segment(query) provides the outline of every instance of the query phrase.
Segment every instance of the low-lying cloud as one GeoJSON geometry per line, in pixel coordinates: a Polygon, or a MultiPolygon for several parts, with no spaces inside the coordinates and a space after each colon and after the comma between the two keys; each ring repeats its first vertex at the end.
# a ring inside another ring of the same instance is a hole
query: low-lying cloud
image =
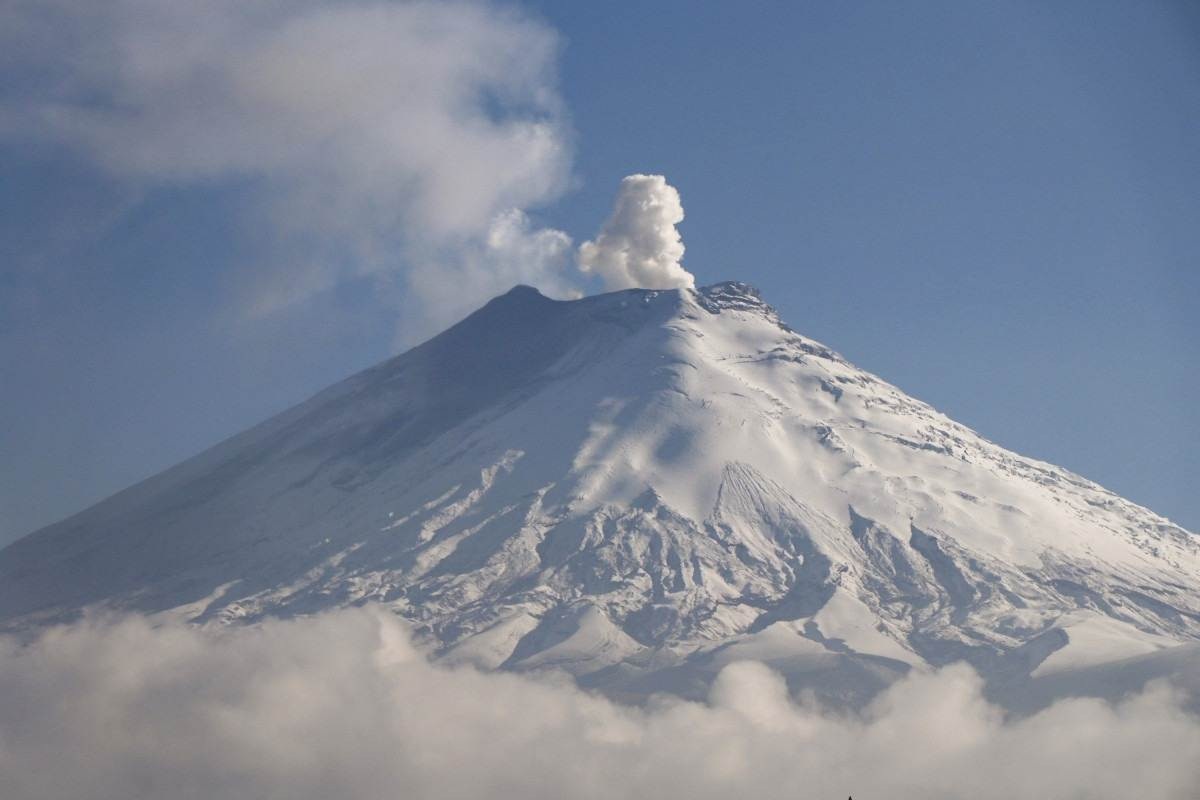
{"type": "Polygon", "coordinates": [[[1200,721],[1180,711],[1171,692],[1160,686],[1115,707],[1092,700],[1063,701],[1032,717],[1010,722],[982,699],[980,680],[964,666],[909,678],[890,689],[861,717],[823,711],[791,700],[781,678],[756,662],[730,665],[719,675],[706,705],[660,697],[641,709],[619,706],[564,683],[429,664],[410,643],[402,624],[382,610],[358,609],[217,632],[133,618],[54,629],[29,647],[0,639],[0,795],[11,800],[134,798],[499,798],[725,800],[730,797],[906,799],[955,798],[1175,798],[1193,795],[1200,778],[1200,721]]]}
{"type": "Polygon", "coordinates": [[[658,289],[694,287],[694,276],[680,265],[685,249],[676,226],[685,218],[679,194],[661,175],[634,174],[622,180],[612,214],[595,240],[583,243],[579,249],[578,264],[584,272],[597,274],[609,289],[643,288],[658,289]]]}

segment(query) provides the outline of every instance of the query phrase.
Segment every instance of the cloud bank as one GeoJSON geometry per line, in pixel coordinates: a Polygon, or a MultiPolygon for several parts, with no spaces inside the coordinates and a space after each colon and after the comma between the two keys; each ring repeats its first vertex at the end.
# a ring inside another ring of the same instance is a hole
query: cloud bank
{"type": "Polygon", "coordinates": [[[678,191],[667,183],[663,176],[636,174],[623,178],[612,214],[595,240],[583,243],[579,248],[578,263],[583,272],[597,274],[609,289],[643,288],[660,289],[694,287],[694,276],[680,265],[685,249],[676,226],[685,218],[678,191]]]}
{"type": "Polygon", "coordinates": [[[55,629],[27,648],[0,639],[0,796],[13,800],[90,798],[379,798],[502,798],[720,800],[748,795],[780,799],[846,797],[927,800],[939,798],[1175,798],[1192,795],[1200,778],[1200,721],[1179,711],[1171,694],[1160,687],[1115,707],[1096,701],[1066,700],[1033,717],[1008,722],[981,698],[979,679],[965,666],[910,678],[893,687],[860,717],[827,713],[791,700],[780,677],[756,662],[730,665],[719,675],[706,705],[661,698],[640,709],[618,706],[565,684],[430,665],[412,646],[398,620],[382,611],[357,609],[215,633],[134,617],[55,629]]]}

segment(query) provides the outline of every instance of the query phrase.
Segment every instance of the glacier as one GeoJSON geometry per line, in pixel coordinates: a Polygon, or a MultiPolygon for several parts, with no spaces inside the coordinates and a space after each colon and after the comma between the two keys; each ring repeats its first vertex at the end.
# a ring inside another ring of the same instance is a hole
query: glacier
{"type": "Polygon", "coordinates": [[[660,691],[701,698],[722,666],[747,658],[762,661],[785,676],[791,689],[836,705],[859,706],[904,675],[965,660],[983,676],[990,696],[1012,708],[1035,708],[1067,694],[1119,695],[1164,676],[1200,696],[1200,537],[1062,468],[1011,453],[788,327],[753,287],[732,281],[698,289],[628,290],[568,301],[551,300],[530,287],[516,287],[441,334],[183,463],[0,550],[0,630],[25,635],[89,614],[130,611],[206,626],[243,625],[371,602],[406,619],[424,648],[443,663],[530,672],[565,672],[582,686],[634,701],[660,691]]]}

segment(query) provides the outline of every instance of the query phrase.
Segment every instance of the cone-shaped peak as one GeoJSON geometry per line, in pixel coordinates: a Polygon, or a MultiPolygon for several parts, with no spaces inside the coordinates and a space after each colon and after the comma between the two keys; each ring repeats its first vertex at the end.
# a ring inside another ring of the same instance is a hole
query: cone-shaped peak
{"type": "Polygon", "coordinates": [[[98,605],[153,611],[188,608],[196,620],[243,621],[374,601],[411,620],[439,653],[485,666],[521,669],[556,663],[598,686],[630,691],[697,687],[717,659],[745,651],[792,669],[791,678],[870,693],[907,670],[967,659],[988,678],[1013,684],[1040,669],[1065,670],[1118,661],[1200,638],[1200,540],[1156,515],[1064,470],[1010,453],[783,325],[755,287],[728,281],[696,289],[632,289],[561,302],[519,285],[427,342],[177,467],[0,552],[0,625],[36,624],[98,605]]]}

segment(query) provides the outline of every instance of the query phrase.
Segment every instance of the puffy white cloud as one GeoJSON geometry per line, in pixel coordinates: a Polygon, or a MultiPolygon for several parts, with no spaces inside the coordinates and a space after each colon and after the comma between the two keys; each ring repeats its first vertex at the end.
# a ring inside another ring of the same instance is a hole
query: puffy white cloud
{"type": "Polygon", "coordinates": [[[861,716],[828,713],[788,698],[782,679],[758,663],[734,663],[719,675],[707,705],[660,698],[641,708],[624,707],[558,682],[432,665],[418,654],[395,618],[381,611],[359,609],[217,632],[135,618],[56,629],[28,647],[0,639],[0,795],[7,799],[204,798],[500,798],[724,800],[732,796],[795,797],[925,798],[1178,798],[1192,795],[1200,778],[1200,722],[1179,710],[1171,693],[1159,687],[1115,707],[1091,700],[1064,701],[1034,716],[1007,721],[981,698],[981,681],[965,666],[910,678],[894,686],[861,716]]]}
{"type": "MultiPolygon", "coordinates": [[[[557,90],[558,35],[549,27],[510,7],[480,2],[389,2],[382,0],[120,0],[85,4],[69,0],[5,0],[0,6],[0,66],[9,78],[0,92],[0,137],[65,147],[120,181],[152,187],[186,187],[227,183],[255,199],[245,225],[268,255],[244,285],[254,290],[246,305],[261,314],[299,303],[347,279],[376,277],[384,286],[403,281],[414,267],[424,272],[409,290],[428,294],[429,273],[445,266],[456,296],[477,304],[491,295],[493,282],[463,281],[487,266],[469,263],[481,250],[496,251],[490,232],[515,212],[549,202],[566,187],[570,173],[570,133],[557,90]]],[[[561,284],[565,259],[533,263],[529,279],[561,284]]],[[[455,311],[436,306],[443,287],[418,299],[428,317],[441,324],[455,311]]]]}
{"type": "Polygon", "coordinates": [[[678,191],[667,183],[663,176],[635,174],[622,179],[613,212],[595,240],[583,243],[579,249],[578,264],[582,271],[599,275],[610,289],[640,288],[658,289],[694,287],[694,277],[680,265],[685,249],[676,225],[685,218],[678,191]]]}

